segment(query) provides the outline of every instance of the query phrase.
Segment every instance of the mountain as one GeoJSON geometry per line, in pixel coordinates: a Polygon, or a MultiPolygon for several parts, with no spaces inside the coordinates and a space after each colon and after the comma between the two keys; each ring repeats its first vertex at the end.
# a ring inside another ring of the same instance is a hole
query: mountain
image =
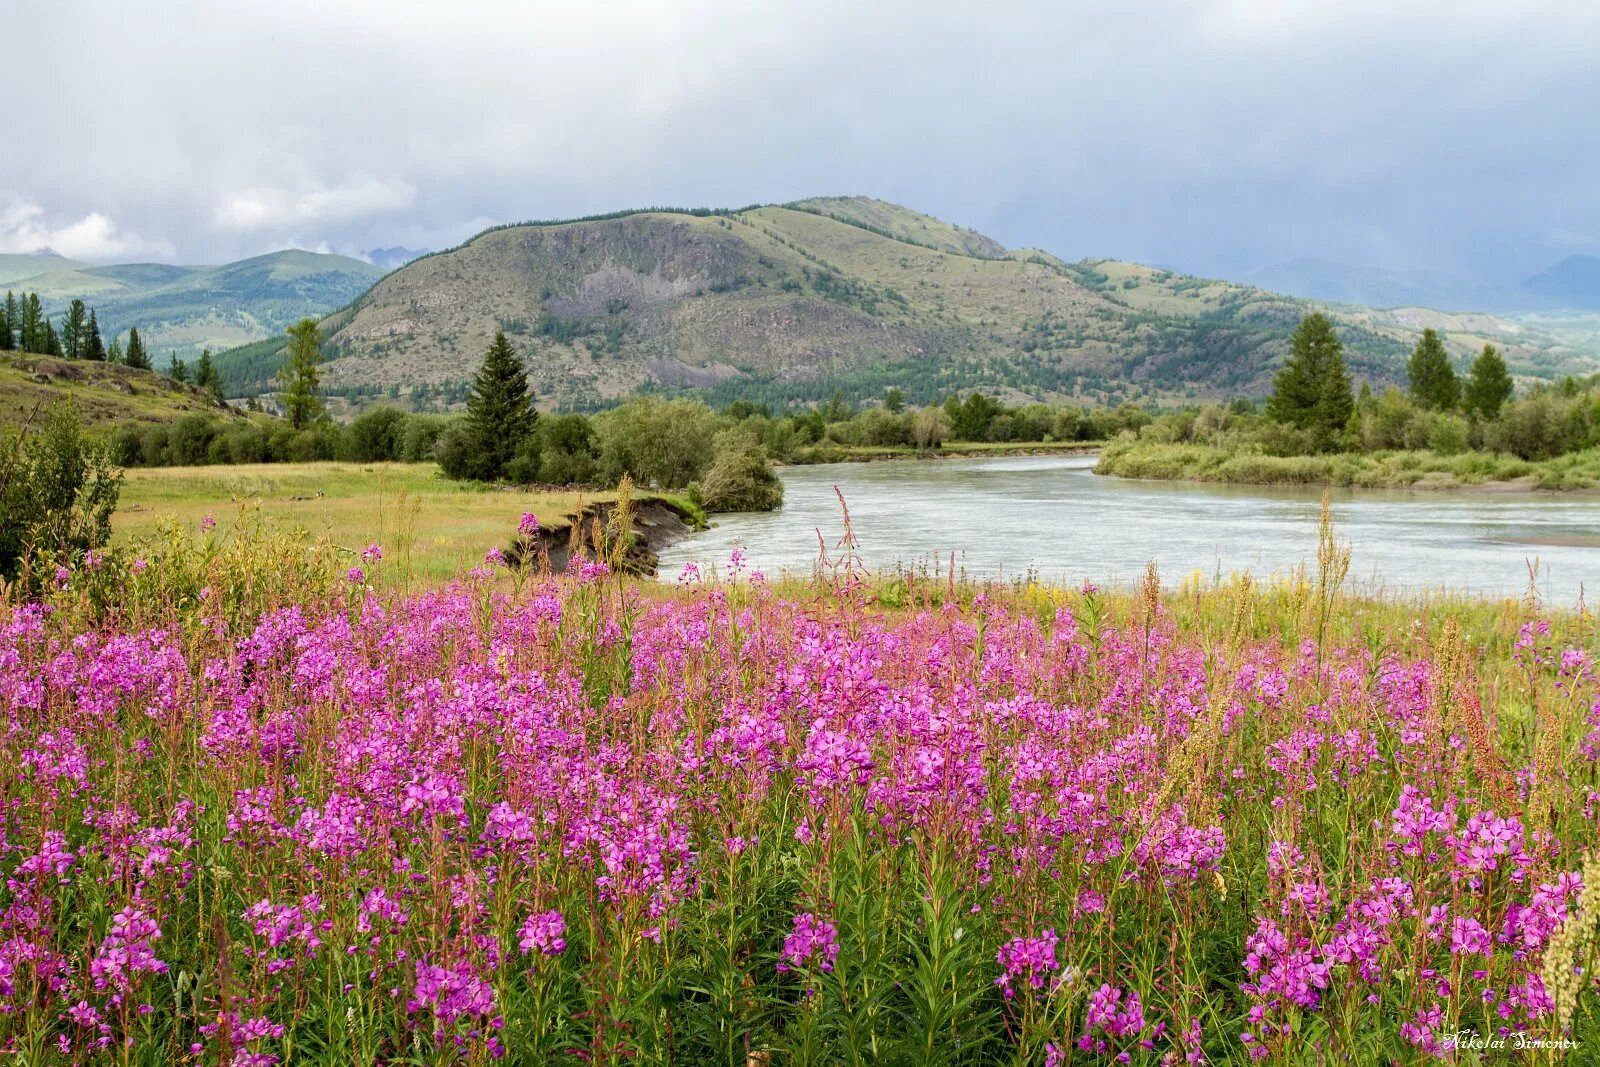
{"type": "MultiPolygon", "coordinates": [[[[987,237],[894,204],[863,197],[839,197],[733,210],[642,210],[577,220],[506,225],[401,267],[323,322],[329,358],[324,379],[331,392],[459,399],[497,328],[512,338],[543,404],[578,408],[602,404],[642,388],[695,390],[714,402],[743,398],[782,403],[823,399],[837,389],[855,398],[875,397],[892,384],[919,402],[978,387],[1010,397],[1112,402],[1144,396],[1209,397],[1264,393],[1298,319],[1318,304],[1246,286],[1109,260],[1068,263],[1034,249],[1009,250],[987,237]]],[[[1397,381],[1420,328],[1403,319],[1359,309],[1335,309],[1356,376],[1381,384],[1397,381]]],[[[1582,356],[1512,323],[1482,317],[1451,343],[1461,357],[1492,335],[1519,373],[1535,373],[1582,356]]],[[[224,353],[219,362],[233,392],[269,390],[282,345],[276,340],[224,353]]]]}
{"type": "Polygon", "coordinates": [[[430,253],[428,249],[412,249],[398,246],[388,248],[372,249],[365,251],[362,255],[373,264],[386,270],[394,270],[430,253]]]}
{"type": "Polygon", "coordinates": [[[1414,306],[1465,311],[1519,310],[1528,305],[1528,296],[1509,288],[1491,286],[1425,271],[1393,271],[1304,258],[1257,269],[1242,276],[1245,282],[1282,293],[1319,300],[1374,307],[1414,306]]]}
{"type": "Polygon", "coordinates": [[[7,286],[20,280],[55,271],[69,270],[90,266],[85,263],[68,259],[47,250],[41,252],[0,254],[0,286],[7,286]]]}
{"type": "Polygon", "coordinates": [[[1523,281],[1524,288],[1545,298],[1557,307],[1582,310],[1600,310],[1600,258],[1587,255],[1574,255],[1523,281]]]}
{"type": "MultiPolygon", "coordinates": [[[[38,292],[48,314],[59,315],[75,297],[94,307],[107,342],[136,325],[158,365],[164,365],[171,351],[191,361],[204,347],[219,350],[279,335],[288,324],[307,316],[318,317],[348,303],[386,273],[384,269],[352,258],[289,249],[216,267],[133,264],[96,267],[54,257],[39,257],[35,262],[44,269],[0,284],[19,291],[38,292]]],[[[16,273],[26,267],[11,261],[34,257],[0,257],[0,271],[16,273]]]]}

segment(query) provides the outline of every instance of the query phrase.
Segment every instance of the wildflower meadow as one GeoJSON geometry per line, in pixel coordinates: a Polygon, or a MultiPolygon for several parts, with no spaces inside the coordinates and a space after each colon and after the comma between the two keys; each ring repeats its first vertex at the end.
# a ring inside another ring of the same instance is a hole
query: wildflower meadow
{"type": "Polygon", "coordinates": [[[1600,1062],[1596,967],[1600,711],[1591,617],[1526,601],[1370,603],[1343,595],[1339,547],[1328,537],[1317,569],[1283,580],[1164,583],[1152,569],[1138,589],[868,578],[844,564],[807,581],[769,581],[738,566],[714,580],[635,582],[593,559],[563,575],[505,552],[447,586],[411,588],[387,575],[383,546],[337,550],[286,537],[214,528],[73,561],[0,599],[0,1049],[20,1063],[267,1064],[1235,1064],[1600,1062]]]}

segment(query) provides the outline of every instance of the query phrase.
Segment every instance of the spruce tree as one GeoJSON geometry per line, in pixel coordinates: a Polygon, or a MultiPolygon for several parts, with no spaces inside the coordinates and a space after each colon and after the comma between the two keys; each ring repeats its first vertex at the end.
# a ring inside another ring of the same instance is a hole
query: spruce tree
{"type": "Polygon", "coordinates": [[[85,358],[92,361],[106,361],[107,354],[102,335],[98,323],[96,313],[92,308],[89,313],[88,333],[85,354],[85,358]]]}
{"type": "Polygon", "coordinates": [[[60,339],[51,322],[46,317],[43,321],[44,338],[41,348],[42,354],[58,357],[63,355],[60,339]]]}
{"type": "Polygon", "coordinates": [[[277,373],[277,379],[282,385],[280,398],[286,417],[294,430],[306,429],[322,414],[323,405],[318,393],[320,378],[320,337],[317,320],[307,317],[287,329],[290,338],[287,360],[277,373]]]}
{"type": "Polygon", "coordinates": [[[1304,317],[1291,339],[1290,355],[1276,377],[1266,411],[1272,419],[1315,433],[1320,447],[1329,447],[1344,428],[1354,409],[1352,386],[1342,355],[1342,347],[1330,319],[1322,313],[1314,312],[1304,317]]]}
{"type": "Polygon", "coordinates": [[[1467,412],[1486,420],[1497,418],[1503,404],[1512,395],[1514,384],[1504,359],[1494,345],[1486,344],[1482,352],[1473,363],[1465,383],[1463,394],[1463,404],[1467,412]]]}
{"type": "Polygon", "coordinates": [[[8,351],[14,348],[13,322],[12,317],[15,312],[15,303],[14,296],[8,291],[4,305],[0,305],[0,351],[8,351]]]}
{"type": "Polygon", "coordinates": [[[145,346],[136,328],[131,326],[126,354],[126,362],[129,367],[146,370],[153,369],[145,346]]]}
{"type": "Polygon", "coordinates": [[[475,378],[467,403],[467,430],[473,455],[466,467],[470,477],[486,481],[496,479],[532,433],[536,418],[526,372],[516,357],[503,331],[498,331],[475,378]]]}
{"type": "Polygon", "coordinates": [[[110,346],[107,351],[107,361],[111,363],[121,364],[125,362],[125,357],[122,345],[120,339],[113,338],[110,346]]]}
{"type": "Polygon", "coordinates": [[[78,359],[83,357],[87,348],[88,332],[88,319],[86,305],[82,299],[73,299],[63,318],[60,334],[62,352],[68,359],[78,359]]]}
{"type": "Polygon", "coordinates": [[[48,323],[43,314],[41,304],[37,293],[26,294],[22,301],[22,310],[19,347],[24,352],[36,354],[48,354],[49,350],[47,332],[48,323]]]}
{"type": "Polygon", "coordinates": [[[217,402],[221,403],[224,399],[220,375],[208,349],[204,349],[196,366],[195,379],[196,385],[209,392],[217,402]]]}
{"type": "Polygon", "coordinates": [[[187,383],[191,380],[186,362],[179,358],[175,351],[169,353],[168,376],[179,383],[187,383]]]}
{"type": "Polygon", "coordinates": [[[1455,409],[1460,399],[1460,384],[1439,334],[1433,328],[1427,328],[1417,343],[1408,364],[1411,394],[1414,401],[1423,407],[1447,410],[1455,409]]]}

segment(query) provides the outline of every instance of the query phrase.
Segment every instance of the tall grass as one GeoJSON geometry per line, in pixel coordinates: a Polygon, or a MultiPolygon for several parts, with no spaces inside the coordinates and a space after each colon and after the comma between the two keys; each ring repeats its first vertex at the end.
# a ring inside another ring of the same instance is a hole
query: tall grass
{"type": "Polygon", "coordinates": [[[1516,602],[1359,603],[1343,595],[1344,550],[1329,526],[1315,572],[1260,586],[1247,580],[1165,587],[1153,568],[1137,591],[980,585],[939,577],[886,584],[858,572],[848,544],[817,583],[627,584],[597,560],[562,578],[483,565],[449,586],[408,595],[381,570],[401,565],[392,545],[366,551],[358,569],[338,549],[278,533],[179,531],[66,573],[42,601],[0,603],[0,767],[0,1047],[25,1063],[869,1063],[1374,1063],[1446,1056],[1459,1031],[1578,1044],[1572,1063],[1600,1048],[1595,972],[1597,802],[1600,719],[1592,619],[1516,602]]]}

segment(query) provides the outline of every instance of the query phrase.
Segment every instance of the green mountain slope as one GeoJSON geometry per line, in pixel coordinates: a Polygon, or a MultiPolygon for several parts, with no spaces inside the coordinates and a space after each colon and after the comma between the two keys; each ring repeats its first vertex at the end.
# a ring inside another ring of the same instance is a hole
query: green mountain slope
{"type": "MultiPolygon", "coordinates": [[[[741,397],[779,402],[823,399],[835,389],[863,398],[897,384],[914,400],[935,400],[957,389],[985,388],[1010,396],[1109,402],[1143,396],[1218,396],[1265,392],[1294,325],[1315,304],[1243,286],[1099,259],[1070,265],[1037,250],[1006,251],[998,242],[895,205],[866,198],[828,198],[725,212],[650,210],[584,220],[502,227],[398,269],[323,323],[331,357],[324,380],[334,391],[457,398],[497,328],[510,334],[544,403],[573,407],[601,404],[641,388],[693,388],[715,401],[741,397]]],[[[1418,329],[1401,320],[1337,310],[1356,374],[1380,384],[1396,380],[1418,329]]],[[[234,391],[267,389],[282,343],[275,341],[225,353],[220,364],[234,391]]],[[[1563,355],[1519,340],[1511,360],[1526,372],[1563,355]]]]}
{"type": "Polygon", "coordinates": [[[47,313],[57,317],[75,297],[94,306],[107,341],[137,325],[158,366],[164,366],[171,352],[191,361],[204,348],[219,350],[279,335],[287,325],[305,316],[319,317],[350,302],[386,272],[380,267],[345,257],[289,249],[217,267],[192,267],[157,264],[133,264],[96,267],[54,257],[26,256],[0,257],[0,270],[18,274],[30,265],[44,268],[0,286],[40,294],[47,313]]]}
{"type": "Polygon", "coordinates": [[[207,413],[230,417],[244,417],[228,408],[218,406],[204,391],[176,382],[162,374],[116,365],[0,351],[0,429],[16,429],[33,418],[35,427],[51,404],[67,397],[75,401],[85,422],[95,427],[131,419],[152,422],[171,422],[190,414],[207,413]]]}

